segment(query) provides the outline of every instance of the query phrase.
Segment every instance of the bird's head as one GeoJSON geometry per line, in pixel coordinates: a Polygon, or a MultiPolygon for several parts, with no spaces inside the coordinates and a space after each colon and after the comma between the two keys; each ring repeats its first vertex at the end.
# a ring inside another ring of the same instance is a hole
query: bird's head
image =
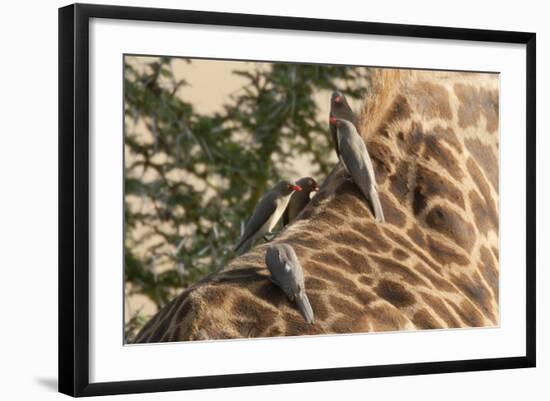
{"type": "Polygon", "coordinates": [[[331,96],[331,106],[336,106],[344,104],[345,100],[345,99],[342,93],[338,91],[334,91],[331,96]]]}
{"type": "Polygon", "coordinates": [[[304,191],[311,192],[320,190],[318,184],[314,178],[310,177],[304,177],[297,181],[297,185],[301,187],[304,191]]]}

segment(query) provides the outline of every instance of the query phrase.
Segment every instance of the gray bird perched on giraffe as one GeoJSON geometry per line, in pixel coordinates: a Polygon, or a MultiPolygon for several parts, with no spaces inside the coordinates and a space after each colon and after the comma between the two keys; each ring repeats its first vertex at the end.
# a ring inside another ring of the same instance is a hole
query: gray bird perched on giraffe
{"type": "Polygon", "coordinates": [[[319,187],[316,181],[311,177],[304,177],[295,182],[296,184],[302,188],[302,191],[296,192],[291,196],[289,203],[283,214],[283,222],[284,226],[285,226],[294,220],[297,216],[306,206],[310,200],[310,196],[311,192],[318,191],[319,187]]]}
{"type": "Polygon", "coordinates": [[[301,191],[301,187],[286,180],[282,180],[269,191],[265,194],[256,207],[252,215],[246,225],[244,232],[234,248],[239,255],[249,250],[256,240],[271,232],[281,217],[289,202],[291,195],[296,191],[301,191]]]}
{"type": "Polygon", "coordinates": [[[282,243],[271,245],[267,250],[265,257],[266,264],[271,274],[270,278],[273,283],[282,289],[285,294],[291,301],[296,303],[300,312],[307,323],[314,324],[314,314],[310,303],[306,293],[304,275],[302,267],[294,250],[290,245],[282,243]]]}
{"type": "MultiPolygon", "coordinates": [[[[342,93],[338,91],[334,91],[331,96],[330,103],[329,122],[335,119],[341,119],[349,121],[354,125],[359,133],[359,118],[353,111],[348,103],[346,98],[342,93]]],[[[338,158],[340,157],[340,152],[338,144],[336,127],[333,123],[329,124],[333,142],[338,158]]]]}
{"type": "Polygon", "coordinates": [[[359,188],[367,200],[371,202],[376,220],[383,223],[385,220],[381,203],[379,198],[374,170],[366,145],[353,124],[347,120],[339,119],[335,121],[330,121],[337,127],[337,138],[340,151],[340,159],[346,170],[351,177],[353,181],[359,188]]]}

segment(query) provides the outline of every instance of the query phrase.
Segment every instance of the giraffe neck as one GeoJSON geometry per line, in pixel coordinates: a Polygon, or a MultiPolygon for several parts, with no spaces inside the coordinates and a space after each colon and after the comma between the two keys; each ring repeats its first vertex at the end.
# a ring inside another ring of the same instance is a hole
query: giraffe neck
{"type": "Polygon", "coordinates": [[[361,114],[360,129],[374,164],[380,197],[386,219],[384,224],[375,223],[367,201],[346,175],[341,165],[336,166],[308,205],[293,223],[287,226],[274,241],[292,245],[301,261],[306,277],[306,290],[316,316],[316,325],[308,325],[280,290],[270,283],[263,259],[267,245],[261,245],[230,263],[219,272],[184,292],[155,316],[137,338],[141,342],[265,336],[483,326],[498,325],[498,76],[487,74],[467,74],[421,71],[375,70],[373,79],[374,85],[361,114]]]}

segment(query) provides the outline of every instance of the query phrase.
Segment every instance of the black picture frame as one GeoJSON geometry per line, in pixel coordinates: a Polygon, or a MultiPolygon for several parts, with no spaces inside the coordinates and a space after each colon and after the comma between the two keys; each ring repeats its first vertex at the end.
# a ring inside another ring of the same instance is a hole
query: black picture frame
{"type": "Polygon", "coordinates": [[[59,391],[72,396],[83,396],[227,387],[395,376],[534,367],[536,363],[536,307],[535,303],[536,257],[536,158],[536,33],[439,27],[257,15],[97,5],[77,4],[59,8],[59,342],[59,391]],[[526,228],[526,355],[518,357],[498,358],[390,365],[222,375],[95,383],[89,382],[89,265],[89,130],[89,70],[89,23],[91,18],[150,21],[330,32],[523,44],[526,46],[526,146],[527,156],[526,199],[527,203],[526,228]]]}

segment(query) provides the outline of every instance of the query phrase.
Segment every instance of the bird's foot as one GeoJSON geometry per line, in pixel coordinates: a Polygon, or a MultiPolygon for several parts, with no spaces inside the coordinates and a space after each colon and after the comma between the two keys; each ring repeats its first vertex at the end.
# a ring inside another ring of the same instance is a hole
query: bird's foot
{"type": "Polygon", "coordinates": [[[349,183],[353,184],[355,183],[352,176],[348,174],[347,173],[344,177],[344,183],[349,183]]]}
{"type": "Polygon", "coordinates": [[[268,242],[272,240],[280,232],[276,231],[278,232],[271,232],[267,233],[263,236],[264,240],[268,242]]]}

